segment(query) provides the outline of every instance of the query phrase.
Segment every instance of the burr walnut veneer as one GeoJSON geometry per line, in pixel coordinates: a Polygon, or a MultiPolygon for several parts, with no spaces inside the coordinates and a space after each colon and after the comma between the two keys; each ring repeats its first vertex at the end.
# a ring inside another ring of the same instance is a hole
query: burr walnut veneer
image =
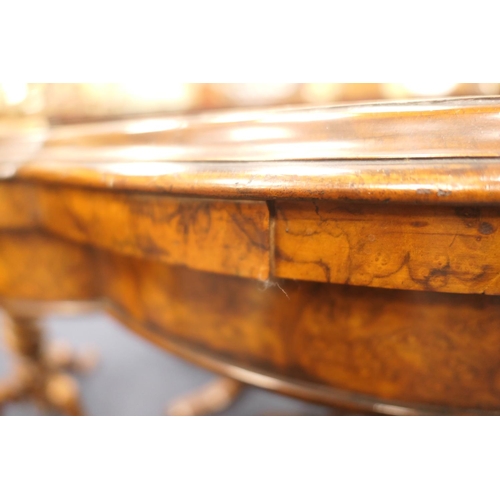
{"type": "Polygon", "coordinates": [[[488,97],[421,102],[379,103],[319,108],[292,108],[234,111],[185,116],[51,127],[33,123],[2,127],[0,141],[0,296],[6,310],[34,314],[53,304],[96,301],[134,331],[166,349],[231,378],[320,403],[388,413],[499,413],[500,405],[500,100],[488,97]]]}

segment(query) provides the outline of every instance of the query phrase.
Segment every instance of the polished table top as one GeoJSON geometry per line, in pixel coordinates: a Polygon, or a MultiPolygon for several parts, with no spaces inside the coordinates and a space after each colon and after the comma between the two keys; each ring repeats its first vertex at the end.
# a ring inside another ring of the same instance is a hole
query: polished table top
{"type": "Polygon", "coordinates": [[[173,194],[241,199],[315,199],[453,204],[498,201],[496,189],[500,151],[498,136],[500,100],[496,98],[462,98],[419,102],[393,103],[382,102],[320,108],[290,107],[260,110],[231,111],[174,117],[130,120],[47,128],[38,122],[13,129],[4,125],[0,147],[2,176],[25,179],[48,180],[95,187],[132,189],[173,194]]]}

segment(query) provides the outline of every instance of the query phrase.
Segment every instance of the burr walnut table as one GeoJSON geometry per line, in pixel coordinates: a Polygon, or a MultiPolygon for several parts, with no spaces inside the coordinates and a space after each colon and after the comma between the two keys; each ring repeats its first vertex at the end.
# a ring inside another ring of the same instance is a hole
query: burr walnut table
{"type": "Polygon", "coordinates": [[[41,404],[62,408],[69,413],[80,413],[75,387],[45,350],[35,319],[49,310],[65,310],[97,304],[138,334],[163,348],[224,376],[212,390],[190,402],[197,411],[226,403],[244,382],[315,402],[389,414],[485,414],[500,413],[500,101],[494,97],[399,103],[378,103],[320,108],[261,109],[50,127],[39,124],[4,125],[0,137],[0,296],[9,321],[11,344],[22,360],[19,376],[2,386],[4,400],[29,393],[41,404]]]}

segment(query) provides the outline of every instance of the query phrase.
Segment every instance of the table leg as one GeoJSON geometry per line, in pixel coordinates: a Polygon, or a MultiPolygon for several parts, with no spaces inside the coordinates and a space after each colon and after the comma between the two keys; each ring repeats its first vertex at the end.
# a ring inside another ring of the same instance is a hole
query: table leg
{"type": "Polygon", "coordinates": [[[31,400],[44,412],[60,412],[67,415],[82,415],[83,411],[80,399],[78,386],[74,378],[63,370],[89,368],[88,360],[82,363],[79,358],[69,353],[67,349],[52,349],[46,344],[39,318],[34,316],[17,314],[6,311],[4,317],[4,330],[7,345],[16,358],[16,369],[10,378],[0,383],[0,408],[7,403],[27,399],[31,400]]]}

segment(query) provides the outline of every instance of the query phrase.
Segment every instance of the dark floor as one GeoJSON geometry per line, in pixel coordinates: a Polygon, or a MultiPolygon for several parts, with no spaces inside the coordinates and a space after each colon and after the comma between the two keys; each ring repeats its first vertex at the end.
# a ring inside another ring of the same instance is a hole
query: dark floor
{"type": "MultiPolygon", "coordinates": [[[[47,319],[46,324],[49,337],[55,339],[63,339],[75,347],[83,349],[87,347],[95,348],[99,353],[99,365],[90,375],[79,376],[83,398],[87,413],[91,415],[162,415],[167,402],[185,393],[193,390],[213,379],[214,375],[163,351],[130,332],[112,319],[102,314],[89,314],[76,317],[53,317],[47,319]]],[[[278,395],[255,388],[249,388],[240,397],[223,415],[268,415],[277,414],[324,415],[332,414],[332,410],[278,395]]],[[[4,414],[11,415],[36,415],[38,411],[30,404],[21,403],[9,405],[4,414]]],[[[8,374],[12,361],[0,336],[0,377],[8,374]]]]}

